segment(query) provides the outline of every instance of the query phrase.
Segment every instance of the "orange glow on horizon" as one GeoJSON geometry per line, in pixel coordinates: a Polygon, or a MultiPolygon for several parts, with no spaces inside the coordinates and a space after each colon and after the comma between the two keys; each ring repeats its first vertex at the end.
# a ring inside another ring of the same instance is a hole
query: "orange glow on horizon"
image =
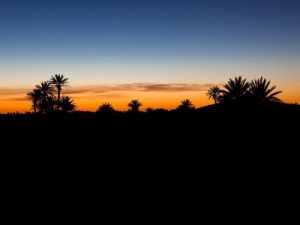
{"type": "Polygon", "coordinates": [[[214,103],[209,101],[204,95],[204,94],[200,92],[193,92],[171,93],[147,93],[131,92],[124,94],[124,96],[110,98],[106,97],[92,97],[86,96],[82,97],[79,96],[75,97],[74,95],[74,100],[76,104],[80,110],[96,111],[99,106],[103,103],[108,102],[112,104],[115,109],[122,111],[128,110],[128,103],[133,99],[138,99],[142,104],[141,110],[145,110],[149,107],[156,109],[158,108],[171,109],[175,109],[179,105],[181,101],[187,98],[191,100],[196,107],[200,107],[206,105],[214,103]]]}
{"type": "MultiPolygon", "coordinates": [[[[156,109],[158,108],[171,109],[175,109],[183,99],[190,99],[197,108],[214,103],[213,100],[209,100],[204,90],[198,91],[194,90],[178,91],[140,91],[136,90],[132,91],[120,90],[114,90],[112,91],[107,91],[104,93],[91,92],[87,91],[75,93],[70,92],[68,95],[73,99],[77,107],[77,110],[84,111],[96,111],[101,104],[107,102],[111,103],[116,110],[125,111],[128,109],[128,103],[133,99],[138,99],[142,104],[141,110],[144,110],[149,107],[156,109]]],[[[21,113],[28,112],[32,112],[30,101],[25,99],[26,93],[29,89],[20,89],[19,92],[15,91],[10,96],[4,93],[0,93],[0,113],[10,113],[17,112],[21,113]]],[[[300,103],[300,90],[284,90],[278,97],[287,103],[300,103]]]]}
{"type": "Polygon", "coordinates": [[[30,112],[31,110],[31,104],[30,102],[25,100],[15,101],[11,101],[7,100],[3,101],[0,100],[0,113],[19,113],[30,112]]]}
{"type": "MultiPolygon", "coordinates": [[[[193,92],[180,92],[176,93],[172,92],[168,93],[169,92],[144,92],[132,91],[128,92],[124,91],[114,93],[114,95],[110,96],[92,95],[94,94],[70,94],[76,105],[78,110],[85,111],[96,111],[99,106],[103,103],[108,102],[113,105],[116,110],[124,111],[128,110],[128,103],[133,99],[138,99],[142,104],[141,110],[145,110],[149,107],[156,109],[158,108],[171,109],[175,109],[179,105],[182,100],[186,99],[190,99],[196,107],[200,107],[206,105],[214,103],[208,100],[204,93],[192,91],[193,92]]],[[[23,100],[4,100],[4,101],[0,99],[0,113],[9,113],[18,112],[22,113],[27,112],[32,112],[31,106],[31,102],[25,99],[23,100]]]]}

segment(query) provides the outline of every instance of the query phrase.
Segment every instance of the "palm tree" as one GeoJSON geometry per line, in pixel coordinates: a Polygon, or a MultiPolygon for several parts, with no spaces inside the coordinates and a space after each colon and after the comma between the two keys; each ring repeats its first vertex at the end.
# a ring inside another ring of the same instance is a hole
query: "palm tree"
{"type": "Polygon", "coordinates": [[[27,99],[31,101],[32,103],[32,108],[34,111],[35,114],[37,111],[37,109],[39,105],[39,103],[41,99],[41,92],[40,90],[35,88],[36,89],[34,89],[31,91],[27,93],[27,99]]]}
{"type": "Polygon", "coordinates": [[[221,92],[221,88],[220,90],[219,85],[218,87],[217,85],[212,87],[206,92],[208,93],[206,93],[210,100],[212,98],[215,102],[216,105],[217,101],[219,101],[220,96],[221,92]]]}
{"type": "MultiPolygon", "coordinates": [[[[68,87],[68,78],[65,78],[63,74],[56,74],[50,78],[50,83],[56,88],[57,92],[57,102],[60,103],[60,99],[61,91],[63,87],[68,87]]],[[[59,105],[58,103],[57,108],[59,111],[59,105]]]]}
{"type": "Polygon", "coordinates": [[[249,89],[251,96],[255,101],[260,102],[281,102],[281,100],[276,97],[274,97],[282,92],[280,91],[273,92],[276,88],[276,86],[269,87],[271,81],[267,81],[265,78],[261,77],[262,78],[252,80],[250,84],[249,89]]]}
{"type": "Polygon", "coordinates": [[[185,99],[181,101],[181,103],[177,108],[177,110],[186,111],[190,111],[195,109],[195,108],[192,102],[188,99],[185,99]]]}
{"type": "Polygon", "coordinates": [[[34,87],[41,92],[41,111],[43,112],[47,112],[48,104],[48,97],[53,95],[53,89],[49,81],[44,81],[34,87]]]}
{"type": "Polygon", "coordinates": [[[62,96],[62,98],[60,100],[60,104],[63,112],[67,112],[74,111],[76,107],[76,106],[73,101],[69,96],[62,96]]]}
{"type": "Polygon", "coordinates": [[[238,101],[245,97],[248,92],[249,83],[244,79],[240,76],[239,77],[235,77],[234,80],[230,78],[230,79],[224,86],[225,90],[221,90],[222,95],[220,97],[222,98],[219,100],[224,101],[229,100],[234,101],[238,101]]]}
{"type": "Polygon", "coordinates": [[[132,100],[128,103],[128,107],[132,108],[129,110],[132,112],[137,112],[141,111],[139,109],[142,105],[142,104],[139,100],[135,99],[133,100],[132,100]]]}
{"type": "Polygon", "coordinates": [[[55,111],[55,107],[57,104],[57,98],[53,95],[48,95],[47,98],[47,112],[53,112],[55,111]]]}
{"type": "Polygon", "coordinates": [[[52,93],[53,91],[53,87],[52,89],[51,85],[49,81],[42,81],[41,83],[36,85],[35,88],[39,90],[41,92],[42,98],[46,99],[47,97],[48,96],[54,94],[52,93]]]}
{"type": "Polygon", "coordinates": [[[146,108],[146,112],[149,113],[151,113],[155,110],[151,107],[147,107],[149,108],[146,108]]]}
{"type": "Polygon", "coordinates": [[[96,112],[98,113],[102,113],[109,114],[115,112],[115,110],[111,104],[109,103],[104,103],[100,105],[96,112]]]}

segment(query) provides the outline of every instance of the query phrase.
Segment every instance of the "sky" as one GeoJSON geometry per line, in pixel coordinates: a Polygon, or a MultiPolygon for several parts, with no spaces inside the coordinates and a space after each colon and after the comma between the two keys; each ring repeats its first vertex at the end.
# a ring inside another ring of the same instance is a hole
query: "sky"
{"type": "Polygon", "coordinates": [[[95,110],[102,102],[110,102],[118,109],[126,109],[129,100],[137,98],[143,103],[143,107],[166,108],[175,108],[183,98],[189,98],[198,107],[214,103],[205,96],[205,91],[213,84],[224,84],[229,78],[241,75],[249,80],[263,76],[277,85],[278,89],[284,91],[279,97],[286,102],[300,104],[300,0],[294,0],[25,0],[0,0],[0,112],[30,111],[30,102],[25,100],[26,94],[35,84],[48,79],[55,74],[63,74],[70,79],[70,87],[64,92],[74,98],[79,110],[95,110]]]}

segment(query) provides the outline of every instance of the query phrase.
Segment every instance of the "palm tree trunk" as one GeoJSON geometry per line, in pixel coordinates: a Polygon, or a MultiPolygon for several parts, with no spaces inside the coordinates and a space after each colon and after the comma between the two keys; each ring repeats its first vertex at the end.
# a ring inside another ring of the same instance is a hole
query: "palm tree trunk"
{"type": "Polygon", "coordinates": [[[46,97],[44,94],[43,98],[42,109],[43,107],[42,111],[45,113],[47,113],[47,106],[46,97]]]}
{"type": "Polygon", "coordinates": [[[59,88],[58,90],[58,100],[60,100],[60,92],[61,92],[59,88]]]}
{"type": "Polygon", "coordinates": [[[57,110],[60,111],[60,93],[61,91],[59,87],[58,89],[58,94],[57,98],[58,96],[57,101],[57,110]]]}

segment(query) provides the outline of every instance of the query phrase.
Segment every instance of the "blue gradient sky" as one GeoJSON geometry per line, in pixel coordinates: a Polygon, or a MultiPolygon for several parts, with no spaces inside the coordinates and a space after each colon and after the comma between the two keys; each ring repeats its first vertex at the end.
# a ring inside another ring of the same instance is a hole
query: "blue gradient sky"
{"type": "Polygon", "coordinates": [[[250,78],[262,75],[273,81],[284,90],[295,90],[300,87],[300,0],[184,0],[38,0],[0,0],[0,87],[13,87],[28,86],[47,79],[55,73],[62,73],[69,77],[72,85],[81,85],[113,83],[147,82],[170,83],[176,82],[195,83],[221,83],[234,76],[241,75],[250,78]]]}

